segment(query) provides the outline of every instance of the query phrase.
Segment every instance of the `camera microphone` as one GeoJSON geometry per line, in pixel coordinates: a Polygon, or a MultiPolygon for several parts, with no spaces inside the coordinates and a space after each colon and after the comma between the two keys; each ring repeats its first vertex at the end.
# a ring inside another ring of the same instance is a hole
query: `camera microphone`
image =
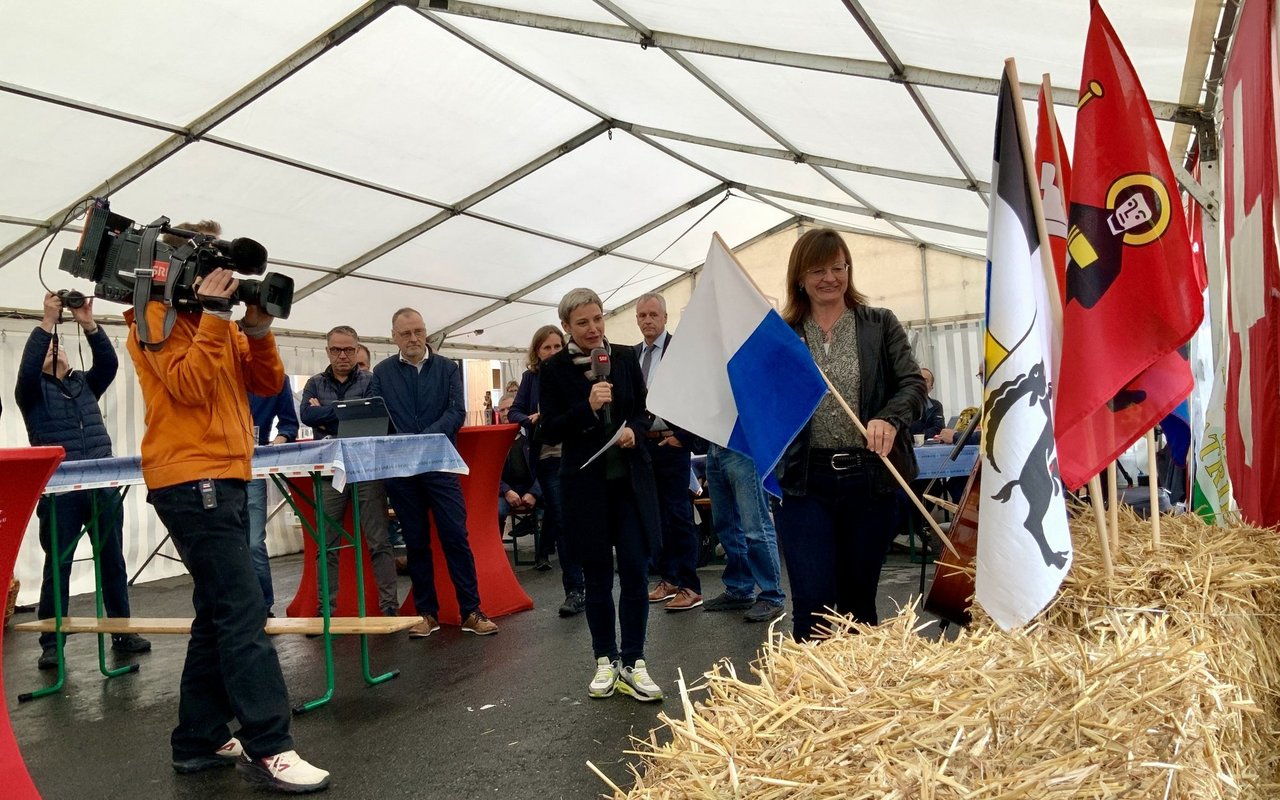
{"type": "MultiPolygon", "coordinates": [[[[607,381],[611,372],[611,363],[609,351],[602,347],[593,348],[590,354],[590,362],[592,382],[607,381]]],[[[600,410],[600,421],[607,426],[612,426],[611,403],[605,403],[600,410]]]]}
{"type": "MultiPolygon", "coordinates": [[[[207,244],[232,261],[236,271],[254,275],[260,274],[265,270],[268,254],[266,248],[257,241],[245,237],[241,237],[230,241],[215,239],[207,239],[207,244]]],[[[190,239],[207,238],[206,234],[178,228],[168,227],[165,232],[190,239]]]]}

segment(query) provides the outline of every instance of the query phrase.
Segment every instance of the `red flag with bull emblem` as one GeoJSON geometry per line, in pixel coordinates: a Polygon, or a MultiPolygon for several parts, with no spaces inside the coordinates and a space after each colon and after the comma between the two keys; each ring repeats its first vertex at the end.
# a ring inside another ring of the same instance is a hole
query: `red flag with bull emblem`
{"type": "Polygon", "coordinates": [[[1180,350],[1199,327],[1203,313],[1179,191],[1148,102],[1129,59],[1097,0],[1093,0],[1079,94],[1069,213],[1063,321],[1063,348],[1057,406],[1057,439],[1062,479],[1072,490],[1084,484],[1177,406],[1193,386],[1188,362],[1180,350]]]}

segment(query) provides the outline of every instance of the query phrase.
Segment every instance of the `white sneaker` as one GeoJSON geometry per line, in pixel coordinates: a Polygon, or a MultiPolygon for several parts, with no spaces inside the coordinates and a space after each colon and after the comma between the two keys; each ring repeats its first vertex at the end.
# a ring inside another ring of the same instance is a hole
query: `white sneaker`
{"type": "Polygon", "coordinates": [[[236,766],[243,779],[250,783],[265,785],[282,792],[295,793],[305,793],[319,791],[328,788],[330,781],[329,773],[314,766],[304,760],[294,750],[285,752],[252,761],[246,755],[236,766]]]}
{"type": "Polygon", "coordinates": [[[662,690],[653,682],[648,673],[646,664],[643,659],[638,659],[633,667],[623,667],[616,684],[618,690],[643,702],[650,702],[661,701],[663,697],[662,690]]]}
{"type": "Polygon", "coordinates": [[[244,754],[244,750],[242,744],[237,738],[233,737],[230,740],[216,751],[215,755],[221,758],[234,761],[239,760],[244,754]]]}
{"type": "Polygon", "coordinates": [[[619,674],[618,664],[605,657],[597,658],[597,667],[593,678],[589,686],[588,693],[591,698],[605,698],[610,696],[614,693],[619,674]]]}

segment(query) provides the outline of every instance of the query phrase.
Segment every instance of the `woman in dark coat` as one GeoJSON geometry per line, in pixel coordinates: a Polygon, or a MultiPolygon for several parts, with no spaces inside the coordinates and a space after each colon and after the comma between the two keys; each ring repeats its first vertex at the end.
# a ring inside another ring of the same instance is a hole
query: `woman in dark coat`
{"type": "Polygon", "coordinates": [[[662,690],[649,678],[644,652],[649,605],[647,575],[650,534],[659,523],[654,479],[647,449],[635,446],[648,428],[645,414],[646,386],[632,347],[612,347],[604,337],[604,320],[601,299],[590,289],[571,290],[558,305],[562,326],[570,337],[567,346],[540,366],[542,439],[546,444],[561,444],[561,490],[564,526],[571,546],[580,557],[585,580],[586,615],[596,664],[588,695],[599,699],[620,691],[642,701],[662,700],[662,690]],[[608,380],[591,380],[592,350],[607,352],[611,367],[608,380]],[[620,589],[615,618],[613,583],[615,557],[620,589]],[[620,437],[599,456],[591,460],[617,433],[620,437]],[[621,648],[615,632],[620,627],[621,648]]]}
{"type": "Polygon", "coordinates": [[[906,481],[913,480],[917,471],[909,428],[921,413],[926,397],[925,384],[903,328],[890,310],[870,307],[851,282],[849,250],[838,232],[816,228],[799,237],[792,251],[787,272],[787,299],[782,316],[806,342],[814,358],[866,426],[864,438],[830,392],[779,462],[778,479],[783,495],[774,518],[787,569],[794,614],[793,629],[796,640],[809,640],[827,608],[872,625],[878,622],[875,602],[881,567],[897,526],[896,482],[878,456],[886,456],[906,481]]]}
{"type": "Polygon", "coordinates": [[[536,569],[550,569],[549,558],[552,548],[558,549],[565,600],[558,610],[561,617],[570,617],[585,610],[585,593],[582,569],[573,547],[565,540],[560,480],[561,450],[559,445],[545,445],[539,423],[541,417],[540,366],[564,347],[564,333],[558,326],[546,325],[535,331],[528,353],[528,367],[522,377],[507,419],[523,427],[531,438],[538,482],[543,492],[544,511],[539,551],[536,555],[536,569]]]}

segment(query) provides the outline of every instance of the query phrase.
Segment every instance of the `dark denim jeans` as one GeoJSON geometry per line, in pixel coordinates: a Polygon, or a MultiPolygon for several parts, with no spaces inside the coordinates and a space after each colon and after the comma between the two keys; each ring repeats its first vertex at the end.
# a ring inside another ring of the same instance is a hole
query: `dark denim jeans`
{"type": "Polygon", "coordinates": [[[644,438],[651,456],[661,522],[661,549],[656,561],[661,577],[671,584],[701,593],[701,585],[697,570],[699,538],[693,519],[692,497],[690,491],[690,451],[683,447],[658,446],[659,440],[644,438]]]}
{"type": "Polygon", "coordinates": [[[265,610],[259,585],[249,556],[246,492],[244,480],[215,480],[216,508],[205,509],[197,482],[185,483],[150,491],[149,498],[193,579],[194,620],[181,682],[178,725],[170,736],[174,760],[210,755],[230,739],[229,721],[238,719],[241,727],[236,734],[250,758],[262,758],[295,748],[289,732],[290,706],[277,655],[264,630],[265,610]]]}
{"type": "Polygon", "coordinates": [[[566,536],[563,518],[563,504],[560,470],[561,460],[558,456],[540,459],[537,466],[538,478],[542,490],[543,520],[541,543],[545,550],[549,541],[554,542],[559,556],[563,587],[566,594],[585,591],[582,565],[578,550],[566,536]]]}
{"type": "Polygon", "coordinates": [[[582,567],[585,580],[585,611],[592,640],[594,658],[620,659],[628,667],[644,657],[649,607],[647,570],[648,543],[629,477],[606,481],[600,489],[606,493],[608,516],[590,531],[571,531],[570,536],[582,555],[582,567]],[[617,624],[615,628],[615,606],[613,594],[615,563],[620,590],[616,608],[617,624]],[[619,650],[616,632],[620,629],[622,646],[619,650]]]}
{"type": "MultiPolygon", "coordinates": [[[[102,488],[41,497],[37,509],[40,544],[45,553],[43,573],[37,616],[42,619],[54,617],[51,547],[51,510],[56,506],[58,545],[64,556],[60,565],[60,588],[62,616],[68,616],[69,584],[72,567],[72,555],[83,529],[93,518],[95,496],[97,503],[99,526],[98,559],[101,569],[104,609],[108,617],[130,617],[130,610],[127,592],[128,577],[122,551],[123,529],[123,506],[120,492],[113,488],[102,488]]],[[[54,633],[44,633],[38,638],[42,648],[52,646],[56,639],[54,633]]]]}
{"type": "Polygon", "coordinates": [[[391,503],[401,524],[417,614],[439,617],[439,605],[434,580],[433,558],[429,542],[430,513],[435,522],[436,530],[454,588],[462,619],[480,608],[475,564],[468,537],[465,505],[458,476],[450,473],[430,472],[413,476],[386,480],[386,487],[391,503]]]}
{"type": "Polygon", "coordinates": [[[822,622],[819,616],[827,607],[864,623],[879,624],[875,603],[881,568],[896,529],[898,509],[895,494],[879,490],[878,471],[884,468],[876,461],[844,470],[834,470],[828,461],[812,460],[810,464],[807,492],[804,496],[786,495],[779,504],[775,518],[783,556],[786,563],[794,613],[793,630],[797,641],[812,638],[814,626],[822,622]]]}
{"type": "Polygon", "coordinates": [[[717,536],[725,552],[726,563],[723,580],[728,596],[741,599],[752,599],[759,586],[758,599],[777,605],[786,601],[781,588],[781,574],[775,528],[767,507],[766,498],[752,458],[711,443],[707,457],[707,486],[712,506],[712,516],[717,536]]]}

